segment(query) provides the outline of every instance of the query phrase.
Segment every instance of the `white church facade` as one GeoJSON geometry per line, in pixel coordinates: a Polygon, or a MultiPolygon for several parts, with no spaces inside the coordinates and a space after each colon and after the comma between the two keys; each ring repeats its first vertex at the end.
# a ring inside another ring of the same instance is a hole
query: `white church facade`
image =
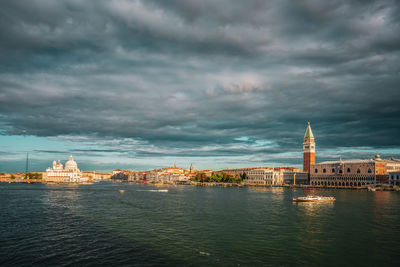
{"type": "Polygon", "coordinates": [[[87,177],[83,178],[82,176],[82,172],[78,169],[78,166],[71,155],[68,160],[65,164],[65,169],[60,161],[56,162],[54,159],[53,164],[53,166],[49,168],[46,169],[46,174],[44,178],[45,182],[66,183],[73,183],[86,182],[88,178],[87,177]]]}

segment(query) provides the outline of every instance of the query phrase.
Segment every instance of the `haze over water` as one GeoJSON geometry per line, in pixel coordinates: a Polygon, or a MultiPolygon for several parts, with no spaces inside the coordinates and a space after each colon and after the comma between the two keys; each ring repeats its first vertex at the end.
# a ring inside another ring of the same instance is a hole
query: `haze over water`
{"type": "Polygon", "coordinates": [[[396,192],[338,191],[316,190],[316,194],[337,196],[336,203],[326,204],[292,203],[292,198],[306,194],[303,190],[295,190],[276,188],[209,188],[186,186],[170,186],[167,193],[150,191],[156,187],[127,184],[103,183],[87,186],[28,184],[1,184],[0,185],[0,266],[25,265],[112,265],[116,266],[127,265],[149,266],[170,265],[202,266],[215,265],[233,266],[288,265],[399,265],[398,250],[400,246],[400,194],[396,192]],[[120,194],[119,189],[125,190],[125,194],[120,194]]]}

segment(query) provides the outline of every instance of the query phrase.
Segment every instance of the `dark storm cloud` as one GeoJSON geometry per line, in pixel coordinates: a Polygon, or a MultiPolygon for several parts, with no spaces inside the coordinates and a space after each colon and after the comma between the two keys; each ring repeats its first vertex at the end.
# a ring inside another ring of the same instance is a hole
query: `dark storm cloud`
{"type": "MultiPolygon", "coordinates": [[[[210,156],[259,155],[265,158],[286,151],[295,151],[300,149],[306,122],[311,121],[320,148],[371,146],[377,148],[399,147],[400,109],[398,102],[400,95],[400,9],[396,1],[178,1],[71,1],[5,1],[0,11],[0,123],[1,131],[7,134],[40,136],[73,139],[77,136],[86,136],[83,141],[104,146],[98,152],[120,151],[140,157],[157,156],[210,156]]],[[[90,149],[81,153],[97,153],[90,149]]]]}

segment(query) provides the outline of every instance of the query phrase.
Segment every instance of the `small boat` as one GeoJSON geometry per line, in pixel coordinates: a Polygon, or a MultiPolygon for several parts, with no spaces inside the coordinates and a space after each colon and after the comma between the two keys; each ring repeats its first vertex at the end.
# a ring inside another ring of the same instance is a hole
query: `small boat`
{"type": "Polygon", "coordinates": [[[293,202],[331,202],[336,201],[336,199],[335,197],[317,196],[305,196],[307,197],[303,197],[293,198],[293,202]]]}
{"type": "Polygon", "coordinates": [[[155,190],[148,190],[151,192],[168,192],[168,189],[157,189],[155,190]]]}
{"type": "Polygon", "coordinates": [[[122,195],[125,191],[126,190],[119,190],[119,191],[122,195]]]}

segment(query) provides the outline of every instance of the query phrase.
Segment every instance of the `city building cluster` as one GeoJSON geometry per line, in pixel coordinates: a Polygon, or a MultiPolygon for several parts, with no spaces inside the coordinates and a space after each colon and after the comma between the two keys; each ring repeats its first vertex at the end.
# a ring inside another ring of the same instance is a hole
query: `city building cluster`
{"type": "Polygon", "coordinates": [[[270,186],[303,185],[315,187],[358,188],[375,186],[379,184],[394,186],[400,186],[400,159],[382,159],[378,153],[373,159],[359,159],[328,161],[316,163],[316,148],[314,135],[311,129],[310,123],[308,123],[304,137],[303,146],[303,170],[293,167],[260,167],[232,169],[228,168],[216,171],[208,170],[194,170],[192,163],[188,169],[180,168],[176,166],[146,171],[134,171],[117,169],[110,173],[82,172],[71,155],[65,166],[59,161],[54,160],[52,166],[42,173],[32,173],[4,174],[0,177],[0,181],[12,179],[39,179],[47,183],[82,183],[110,179],[117,181],[140,183],[161,184],[235,183],[251,186],[270,186]]]}
{"type": "Polygon", "coordinates": [[[363,160],[361,159],[330,161],[316,163],[316,148],[314,135],[311,128],[310,123],[308,123],[304,137],[303,148],[303,170],[292,167],[260,167],[229,169],[229,168],[217,171],[206,170],[202,171],[194,170],[191,165],[190,169],[185,169],[173,167],[144,172],[126,171],[117,169],[113,173],[113,179],[134,182],[160,184],[188,184],[194,181],[199,182],[207,182],[210,176],[223,174],[240,180],[242,185],[267,186],[304,185],[319,187],[334,187],[343,188],[360,187],[358,188],[373,186],[379,184],[400,185],[400,160],[392,158],[390,159],[383,159],[377,154],[374,159],[363,160]],[[199,174],[201,178],[196,180],[199,174]]]}
{"type": "Polygon", "coordinates": [[[185,169],[177,167],[175,163],[174,166],[165,168],[147,171],[134,171],[117,169],[113,171],[112,180],[122,181],[142,183],[163,184],[186,184],[190,183],[190,179],[194,177],[200,171],[196,170],[193,170],[193,165],[191,164],[189,169],[185,169]]]}

